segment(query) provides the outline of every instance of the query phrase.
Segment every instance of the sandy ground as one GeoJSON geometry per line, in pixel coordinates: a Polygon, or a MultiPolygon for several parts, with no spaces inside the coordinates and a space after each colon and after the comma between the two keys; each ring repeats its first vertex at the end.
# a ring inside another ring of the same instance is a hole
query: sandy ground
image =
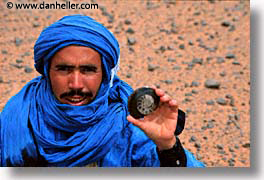
{"type": "MultiPolygon", "coordinates": [[[[14,95],[31,79],[39,75],[34,69],[33,48],[35,42],[43,28],[64,16],[70,14],[83,14],[88,15],[101,22],[113,32],[120,43],[121,53],[121,67],[118,75],[134,88],[146,85],[155,85],[165,90],[180,103],[180,108],[187,113],[186,128],[180,136],[185,148],[189,149],[201,161],[211,167],[222,167],[226,166],[245,167],[250,167],[250,34],[250,8],[249,1],[219,1],[215,0],[205,1],[170,1],[166,0],[148,1],[137,0],[133,1],[86,1],[86,3],[95,3],[99,4],[99,9],[73,10],[57,9],[25,10],[8,9],[6,5],[8,0],[0,1],[0,110],[2,110],[8,99],[14,95]]],[[[19,0],[12,3],[40,3],[44,1],[27,1],[19,0]]],[[[73,0],[70,3],[81,3],[73,0]]],[[[66,1],[56,1],[62,3],[66,1]]]]}

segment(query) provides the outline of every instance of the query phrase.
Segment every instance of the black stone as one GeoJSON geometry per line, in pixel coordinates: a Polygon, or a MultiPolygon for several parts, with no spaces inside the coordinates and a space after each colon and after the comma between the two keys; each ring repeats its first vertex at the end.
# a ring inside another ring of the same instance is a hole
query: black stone
{"type": "Polygon", "coordinates": [[[200,83],[196,81],[192,81],[191,86],[192,87],[197,87],[201,84],[200,83]]]}
{"type": "Polygon", "coordinates": [[[221,83],[216,80],[212,79],[208,79],[207,81],[206,79],[205,86],[206,87],[208,88],[219,89],[220,85],[220,84],[221,83]]]}
{"type": "Polygon", "coordinates": [[[203,63],[203,59],[201,58],[193,58],[192,63],[197,64],[198,64],[202,65],[203,63]]]}
{"type": "Polygon", "coordinates": [[[128,28],[126,32],[130,34],[134,34],[135,32],[132,28],[128,28]]]}
{"type": "Polygon", "coordinates": [[[131,23],[132,22],[128,19],[126,19],[124,23],[127,25],[130,25],[131,23]]]}
{"type": "Polygon", "coordinates": [[[33,72],[33,68],[26,66],[25,67],[24,71],[27,73],[32,73],[33,72]]]}
{"type": "Polygon", "coordinates": [[[220,24],[225,27],[229,27],[231,24],[231,23],[227,21],[224,21],[220,24]]]}
{"type": "Polygon", "coordinates": [[[159,67],[157,66],[152,64],[148,64],[148,71],[152,72],[153,71],[159,67]]]}
{"type": "Polygon", "coordinates": [[[2,54],[8,54],[8,51],[4,49],[2,50],[2,54]]]}
{"type": "Polygon", "coordinates": [[[174,58],[168,58],[167,61],[170,62],[176,62],[176,59],[174,58]]]}
{"type": "Polygon", "coordinates": [[[184,48],[185,50],[185,48],[184,44],[180,44],[182,45],[179,45],[179,48],[183,50],[184,48]]]}
{"type": "Polygon", "coordinates": [[[22,39],[18,38],[15,38],[15,42],[16,46],[20,46],[22,43],[22,39]]]}
{"type": "Polygon", "coordinates": [[[128,41],[129,46],[130,45],[134,45],[136,43],[136,39],[134,38],[129,38],[127,39],[128,41]]]}
{"type": "Polygon", "coordinates": [[[221,105],[226,105],[227,103],[226,99],[222,98],[218,98],[217,97],[216,102],[221,105]]]}
{"type": "Polygon", "coordinates": [[[235,55],[231,53],[227,53],[229,54],[225,54],[227,55],[225,56],[227,59],[231,59],[235,58],[235,55]]]}
{"type": "Polygon", "coordinates": [[[210,105],[214,105],[215,102],[213,100],[209,100],[205,102],[207,103],[205,104],[210,105]]]}

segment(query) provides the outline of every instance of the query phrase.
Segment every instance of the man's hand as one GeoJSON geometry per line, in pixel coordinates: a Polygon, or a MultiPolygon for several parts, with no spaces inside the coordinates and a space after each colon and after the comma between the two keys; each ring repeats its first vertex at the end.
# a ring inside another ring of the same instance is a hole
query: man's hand
{"type": "Polygon", "coordinates": [[[176,129],[178,114],[178,105],[177,101],[173,99],[162,90],[154,87],[152,87],[160,98],[160,103],[158,108],[153,112],[147,116],[146,116],[142,119],[138,120],[129,115],[127,118],[127,120],[144,131],[148,137],[152,139],[155,143],[157,146],[159,150],[171,149],[176,142],[176,139],[174,135],[174,133],[176,129]]]}

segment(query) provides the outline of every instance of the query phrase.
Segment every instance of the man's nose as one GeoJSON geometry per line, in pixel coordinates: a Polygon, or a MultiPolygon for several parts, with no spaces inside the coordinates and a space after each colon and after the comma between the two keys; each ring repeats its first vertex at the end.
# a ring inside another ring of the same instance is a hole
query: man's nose
{"type": "Polygon", "coordinates": [[[72,89],[83,89],[84,85],[82,79],[82,75],[79,73],[81,72],[75,71],[73,72],[72,72],[69,78],[70,78],[69,81],[69,88],[72,89]]]}

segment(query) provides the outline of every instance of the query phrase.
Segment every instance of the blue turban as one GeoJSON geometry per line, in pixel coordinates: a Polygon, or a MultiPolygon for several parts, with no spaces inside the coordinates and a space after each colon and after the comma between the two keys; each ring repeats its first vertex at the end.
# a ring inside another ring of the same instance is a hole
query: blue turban
{"type": "Polygon", "coordinates": [[[63,18],[43,30],[35,44],[34,51],[35,68],[42,75],[28,82],[20,92],[9,100],[1,114],[0,118],[1,138],[1,162],[2,166],[26,166],[26,161],[35,160],[41,157],[50,166],[83,166],[99,160],[108,152],[120,133],[127,125],[126,116],[128,115],[127,106],[127,101],[128,97],[133,91],[131,87],[116,76],[116,72],[118,68],[119,62],[120,51],[118,43],[112,33],[108,31],[105,27],[88,16],[78,15],[71,15],[63,18]],[[62,104],[54,97],[50,84],[48,71],[50,60],[57,51],[69,45],[76,45],[89,47],[94,49],[100,53],[104,72],[104,76],[96,99],[89,104],[81,106],[73,106],[66,104],[62,104]]]}

